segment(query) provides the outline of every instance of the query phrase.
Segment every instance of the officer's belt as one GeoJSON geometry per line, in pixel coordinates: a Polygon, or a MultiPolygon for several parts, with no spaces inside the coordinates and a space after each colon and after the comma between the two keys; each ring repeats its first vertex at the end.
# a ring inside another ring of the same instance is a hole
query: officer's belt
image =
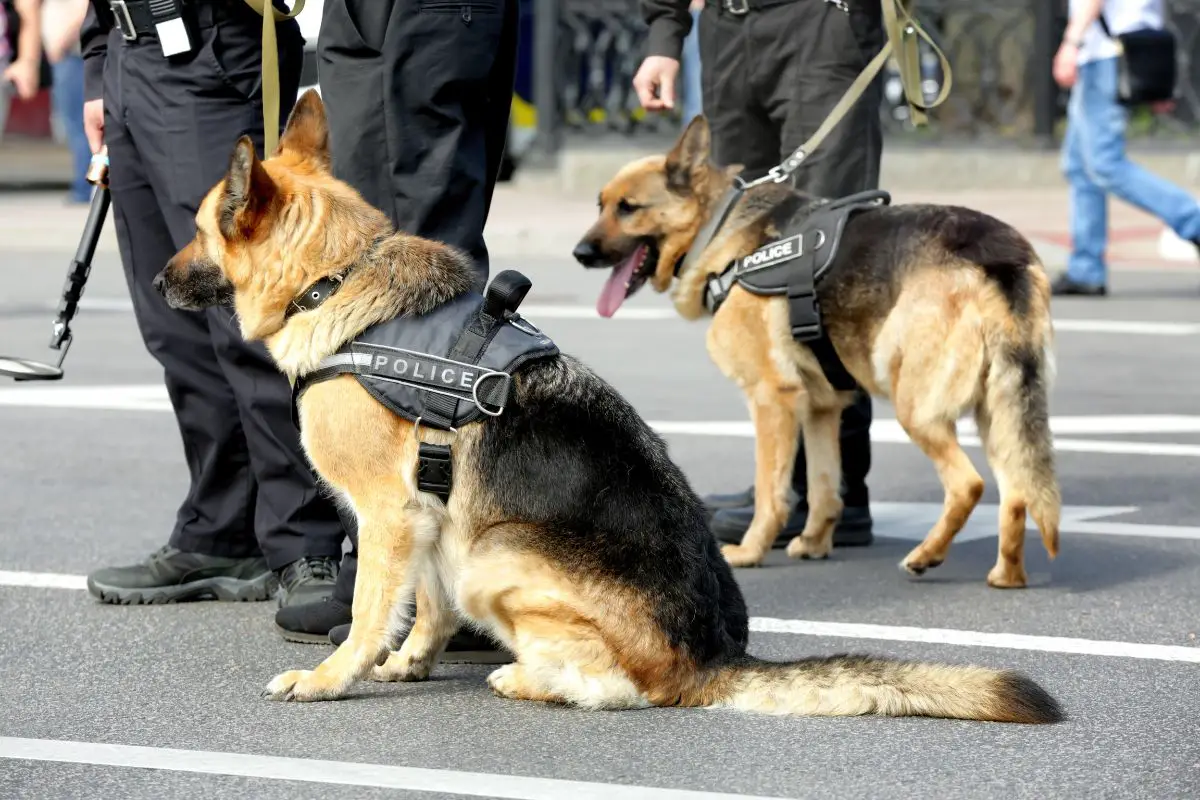
{"type": "MultiPolygon", "coordinates": [[[[107,3],[117,29],[125,40],[134,41],[143,37],[152,37],[157,38],[158,34],[154,19],[151,0],[101,0],[107,3]]],[[[233,19],[232,10],[235,0],[182,0],[182,5],[190,11],[195,11],[196,22],[200,28],[210,27],[223,19],[233,19]]]]}
{"type": "Polygon", "coordinates": [[[716,312],[735,284],[757,296],[787,296],[792,337],[811,349],[830,383],[838,390],[849,391],[857,388],[857,384],[837,355],[822,325],[816,287],[836,259],[845,225],[853,213],[890,204],[890,194],[884,191],[868,191],[802,208],[783,228],[778,238],[732,263],[721,273],[708,276],[703,302],[711,314],[716,312]]]}
{"type": "MultiPolygon", "coordinates": [[[[736,16],[741,16],[751,11],[760,11],[779,6],[793,4],[801,0],[706,0],[706,5],[719,9],[724,12],[736,16]]],[[[829,3],[830,0],[823,0],[829,3]]]]}

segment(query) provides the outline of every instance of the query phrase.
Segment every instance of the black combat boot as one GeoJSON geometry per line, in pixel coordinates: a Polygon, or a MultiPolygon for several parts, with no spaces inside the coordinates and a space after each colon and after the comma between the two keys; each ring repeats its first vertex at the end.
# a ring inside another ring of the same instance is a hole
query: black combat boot
{"type": "Polygon", "coordinates": [[[278,588],[278,581],[263,557],[232,558],[184,552],[168,545],[151,554],[143,563],[130,566],[104,568],[91,573],[87,580],[89,592],[103,602],[118,604],[161,604],[195,600],[240,601],[261,601],[271,598],[278,588]]]}

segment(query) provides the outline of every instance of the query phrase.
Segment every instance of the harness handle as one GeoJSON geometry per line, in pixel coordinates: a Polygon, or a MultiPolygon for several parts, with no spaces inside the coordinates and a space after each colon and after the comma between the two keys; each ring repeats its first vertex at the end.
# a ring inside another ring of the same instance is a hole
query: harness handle
{"type": "Polygon", "coordinates": [[[516,312],[533,285],[525,275],[512,269],[499,272],[491,282],[487,289],[485,298],[485,312],[494,319],[498,320],[506,318],[506,312],[516,312]]]}
{"type": "MultiPolygon", "coordinates": [[[[884,26],[887,36],[886,43],[850,86],[816,131],[780,164],[770,169],[767,174],[751,182],[742,182],[742,188],[748,188],[771,181],[778,183],[785,181],[797,170],[810,153],[816,149],[856,103],[893,53],[898,64],[902,86],[914,125],[921,126],[929,124],[926,111],[943,103],[948,96],[952,83],[951,67],[943,52],[910,13],[908,6],[914,4],[916,0],[881,0],[884,26]],[[945,79],[938,96],[931,102],[925,104],[921,90],[920,58],[917,37],[924,39],[934,51],[940,63],[945,79]]],[[[835,3],[844,12],[848,13],[846,6],[835,3]]]]}

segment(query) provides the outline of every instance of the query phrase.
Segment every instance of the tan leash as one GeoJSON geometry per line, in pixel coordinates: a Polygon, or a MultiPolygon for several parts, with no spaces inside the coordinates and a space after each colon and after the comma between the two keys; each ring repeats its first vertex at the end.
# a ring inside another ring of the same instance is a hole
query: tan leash
{"type": "MultiPolygon", "coordinates": [[[[891,55],[895,54],[905,98],[914,124],[920,126],[929,124],[926,111],[941,104],[949,94],[952,81],[950,64],[943,53],[911,14],[910,8],[916,0],[882,0],[883,24],[887,37],[885,45],[853,82],[816,131],[785,160],[759,179],[745,184],[746,188],[770,181],[781,182],[788,179],[808,155],[817,148],[857,102],[891,55]],[[920,58],[918,37],[924,39],[938,56],[945,80],[938,95],[932,102],[924,103],[921,87],[920,58]]],[[[842,5],[834,4],[844,12],[849,13],[842,5]]]]}
{"type": "Polygon", "coordinates": [[[270,157],[277,146],[280,114],[280,98],[277,37],[276,36],[276,21],[291,19],[298,15],[304,7],[305,0],[297,0],[293,9],[289,13],[280,12],[271,5],[271,0],[243,0],[257,13],[263,17],[262,42],[262,87],[264,126],[264,157],[270,157]],[[267,8],[272,12],[266,14],[267,8]]]}

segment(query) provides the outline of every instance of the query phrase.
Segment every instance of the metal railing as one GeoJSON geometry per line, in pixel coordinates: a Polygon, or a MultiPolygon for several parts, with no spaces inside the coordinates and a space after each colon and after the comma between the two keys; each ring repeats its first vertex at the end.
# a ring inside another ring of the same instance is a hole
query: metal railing
{"type": "MultiPolygon", "coordinates": [[[[885,74],[881,118],[888,138],[908,142],[1009,142],[1029,146],[1050,146],[1062,135],[1067,95],[1052,82],[1051,64],[1066,22],[1067,0],[917,0],[916,16],[949,59],[953,72],[953,90],[944,104],[930,113],[930,126],[917,130],[909,123],[896,71],[890,67],[885,74]]],[[[534,103],[538,110],[538,145],[543,152],[554,152],[566,137],[617,135],[634,139],[674,137],[679,128],[678,114],[648,113],[641,110],[631,83],[643,56],[646,30],[637,0],[532,0],[535,16],[534,103]]],[[[1166,140],[1194,137],[1200,121],[1200,64],[1191,55],[1200,52],[1200,0],[1166,0],[1168,24],[1179,38],[1179,96],[1176,110],[1168,115],[1134,112],[1128,135],[1166,140]]],[[[927,97],[936,95],[942,78],[931,52],[927,52],[923,69],[927,97]]]]}

